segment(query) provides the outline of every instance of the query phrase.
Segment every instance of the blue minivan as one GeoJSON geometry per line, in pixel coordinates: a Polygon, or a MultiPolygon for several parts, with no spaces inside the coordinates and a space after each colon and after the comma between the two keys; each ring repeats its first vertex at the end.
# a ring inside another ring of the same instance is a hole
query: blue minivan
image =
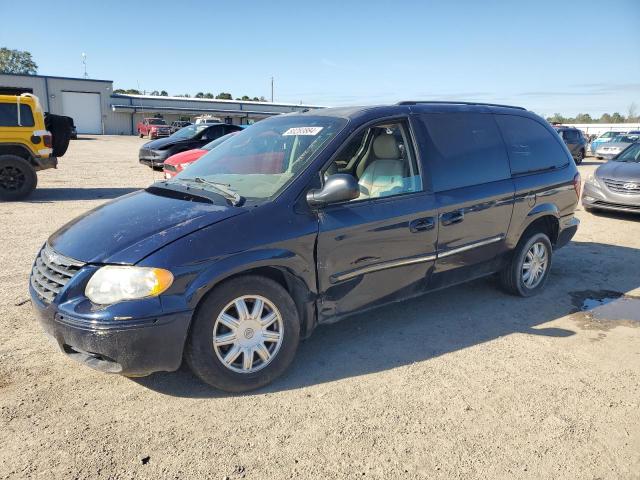
{"type": "Polygon", "coordinates": [[[51,235],[35,259],[30,279],[30,292],[40,324],[66,355],[102,371],[134,376],[178,369],[184,359],[199,378],[220,389],[237,392],[261,387],[280,375],[291,364],[300,340],[309,336],[316,326],[370,308],[495,273],[507,291],[524,297],[538,293],[547,282],[553,253],[572,238],[579,224],[573,213],[579,199],[580,177],[567,147],[547,122],[523,108],[473,103],[402,102],[398,105],[323,109],[277,116],[260,122],[234,136],[175,177],[111,201],[79,217],[51,235]]]}

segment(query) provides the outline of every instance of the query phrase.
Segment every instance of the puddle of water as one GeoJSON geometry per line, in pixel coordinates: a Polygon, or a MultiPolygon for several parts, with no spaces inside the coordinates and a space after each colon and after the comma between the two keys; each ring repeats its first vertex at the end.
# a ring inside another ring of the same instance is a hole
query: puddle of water
{"type": "Polygon", "coordinates": [[[620,292],[610,291],[588,291],[575,292],[571,293],[574,304],[578,309],[574,316],[579,323],[581,328],[591,330],[609,330],[618,326],[640,327],[640,297],[627,296],[620,292]]]}

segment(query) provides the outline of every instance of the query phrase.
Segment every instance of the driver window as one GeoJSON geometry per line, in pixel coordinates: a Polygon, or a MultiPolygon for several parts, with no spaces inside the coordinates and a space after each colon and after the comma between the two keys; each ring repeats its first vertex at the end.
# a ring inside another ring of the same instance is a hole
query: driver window
{"type": "Polygon", "coordinates": [[[379,124],[362,130],[347,144],[339,151],[334,160],[326,169],[324,173],[325,180],[331,175],[338,173],[353,175],[358,182],[360,193],[359,197],[352,201],[390,196],[420,191],[422,190],[422,183],[411,144],[408,129],[405,122],[396,122],[379,124]]]}

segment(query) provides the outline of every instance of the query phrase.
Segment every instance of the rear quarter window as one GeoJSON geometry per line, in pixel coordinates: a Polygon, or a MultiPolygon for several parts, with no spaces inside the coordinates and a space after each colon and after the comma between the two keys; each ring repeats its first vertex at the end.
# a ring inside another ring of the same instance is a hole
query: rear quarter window
{"type": "Polygon", "coordinates": [[[16,103],[0,103],[0,127],[18,127],[16,126],[32,127],[35,125],[33,113],[29,105],[24,104],[20,104],[20,119],[18,119],[18,108],[16,103]]]}
{"type": "Polygon", "coordinates": [[[538,122],[530,118],[513,115],[495,115],[496,119],[504,138],[509,156],[511,170],[514,175],[528,173],[566,166],[569,162],[568,156],[560,141],[559,137],[538,122]]]}
{"type": "Polygon", "coordinates": [[[511,177],[506,150],[495,120],[491,114],[477,113],[435,113],[421,115],[421,119],[427,130],[428,138],[424,155],[428,162],[434,190],[441,191],[503,180],[511,177]]]}

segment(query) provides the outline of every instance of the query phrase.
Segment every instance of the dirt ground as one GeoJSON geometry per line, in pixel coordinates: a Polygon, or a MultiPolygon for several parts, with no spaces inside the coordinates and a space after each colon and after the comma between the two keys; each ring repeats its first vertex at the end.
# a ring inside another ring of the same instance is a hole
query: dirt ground
{"type": "MultiPolygon", "coordinates": [[[[577,213],[583,223],[572,244],[558,252],[545,294],[528,300],[508,296],[497,289],[492,279],[482,280],[384,308],[318,329],[300,348],[292,370],[269,387],[246,395],[227,395],[204,386],[185,369],[134,380],[95,372],[68,359],[46,340],[33,318],[27,290],[28,275],[34,256],[49,234],[72,218],[112,198],[148,185],[155,178],[150,169],[137,163],[138,138],[104,136],[75,140],[57,170],[41,172],[39,188],[28,201],[0,204],[0,455],[0,478],[149,478],[277,479],[292,478],[463,478],[597,479],[640,478],[640,216],[577,213]],[[627,295],[601,307],[602,299],[627,295]],[[592,311],[579,311],[585,301],[592,311]]],[[[589,157],[580,168],[584,180],[600,163],[589,157]]]]}

